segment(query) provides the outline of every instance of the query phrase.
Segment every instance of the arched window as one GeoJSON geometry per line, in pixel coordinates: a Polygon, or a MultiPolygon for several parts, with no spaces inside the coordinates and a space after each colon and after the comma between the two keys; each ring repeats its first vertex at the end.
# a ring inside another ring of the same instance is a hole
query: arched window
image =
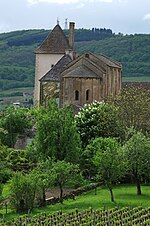
{"type": "Polygon", "coordinates": [[[75,92],[75,99],[76,101],[79,100],[79,91],[77,89],[75,92]]]}
{"type": "Polygon", "coordinates": [[[88,90],[90,89],[86,90],[86,101],[90,100],[89,99],[89,94],[90,90],[88,90]]]}

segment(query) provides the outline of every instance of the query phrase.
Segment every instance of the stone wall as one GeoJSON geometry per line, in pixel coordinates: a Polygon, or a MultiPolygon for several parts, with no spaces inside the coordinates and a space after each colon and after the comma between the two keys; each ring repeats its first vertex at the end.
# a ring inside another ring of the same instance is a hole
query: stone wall
{"type": "Polygon", "coordinates": [[[79,105],[84,106],[82,105],[90,103],[96,100],[99,101],[103,99],[103,92],[102,83],[100,79],[92,78],[64,78],[63,87],[63,106],[64,104],[68,105],[71,104],[75,105],[79,105]],[[79,97],[77,100],[75,97],[76,94],[75,93],[77,90],[79,93],[79,97]]]}
{"type": "Polygon", "coordinates": [[[118,93],[121,88],[121,69],[111,67],[107,66],[106,74],[101,75],[102,78],[86,78],[86,76],[84,76],[84,78],[75,77],[77,78],[67,78],[67,77],[63,79],[63,83],[62,90],[63,88],[62,97],[62,105],[66,104],[67,105],[71,104],[83,106],[85,104],[91,103],[94,101],[100,101],[104,99],[105,97],[118,94],[118,93]],[[76,91],[78,91],[79,97],[80,98],[76,99],[76,91]],[[87,96],[87,91],[88,93],[88,99],[87,96]]]}
{"type": "Polygon", "coordinates": [[[49,81],[47,82],[42,82],[41,92],[41,96],[42,100],[41,99],[41,104],[46,105],[47,105],[48,101],[51,99],[57,99],[57,101],[59,101],[58,98],[59,100],[60,86],[60,82],[55,82],[49,81]]]}
{"type": "Polygon", "coordinates": [[[64,54],[41,54],[37,53],[36,55],[35,72],[35,78],[34,95],[34,104],[35,106],[39,106],[40,102],[40,84],[39,79],[41,79],[52,67],[54,65],[60,60],[63,55],[64,54]]]}

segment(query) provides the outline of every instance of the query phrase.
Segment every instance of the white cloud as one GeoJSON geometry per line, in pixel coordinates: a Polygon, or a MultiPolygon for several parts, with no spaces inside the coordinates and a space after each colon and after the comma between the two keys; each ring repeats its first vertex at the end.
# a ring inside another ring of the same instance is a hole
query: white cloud
{"type": "Polygon", "coordinates": [[[125,0],[118,0],[120,4],[121,3],[127,3],[129,1],[125,0]]]}
{"type": "Polygon", "coordinates": [[[96,1],[109,3],[113,2],[113,0],[98,0],[96,1]]]}
{"type": "Polygon", "coordinates": [[[81,0],[27,0],[27,2],[31,4],[35,4],[43,2],[51,3],[62,4],[68,4],[77,3],[81,0]]]}
{"type": "Polygon", "coordinates": [[[81,3],[77,5],[77,6],[75,7],[79,9],[84,7],[86,5],[83,3],[81,3]]]}
{"type": "Polygon", "coordinates": [[[37,4],[43,2],[49,3],[62,4],[70,4],[81,3],[78,5],[83,7],[83,3],[85,6],[85,3],[91,2],[95,3],[93,2],[104,2],[109,3],[113,1],[114,0],[27,0],[27,2],[31,5],[37,4]]]}
{"type": "Polygon", "coordinates": [[[146,14],[145,14],[143,18],[143,20],[150,20],[150,13],[146,14]]]}
{"type": "Polygon", "coordinates": [[[89,0],[89,2],[94,2],[92,3],[97,2],[103,2],[110,3],[114,1],[112,0],[89,0]]]}

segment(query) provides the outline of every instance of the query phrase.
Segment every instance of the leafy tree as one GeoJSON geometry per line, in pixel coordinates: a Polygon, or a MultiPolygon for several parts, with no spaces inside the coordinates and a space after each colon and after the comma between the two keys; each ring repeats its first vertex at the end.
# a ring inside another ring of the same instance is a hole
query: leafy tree
{"type": "Polygon", "coordinates": [[[0,205],[3,199],[2,195],[3,189],[3,184],[1,182],[0,180],[0,205]]]}
{"type": "Polygon", "coordinates": [[[11,178],[12,174],[12,172],[10,168],[9,164],[7,160],[7,157],[9,152],[7,147],[5,146],[0,145],[0,183],[5,183],[11,178]]]}
{"type": "Polygon", "coordinates": [[[2,196],[3,186],[1,182],[0,181],[0,200],[2,196]]]}
{"type": "Polygon", "coordinates": [[[12,169],[14,171],[18,171],[27,172],[31,169],[36,165],[36,162],[33,155],[33,157],[31,157],[29,151],[27,150],[22,150],[18,149],[8,148],[8,153],[6,157],[7,162],[9,165],[10,169],[12,169]]]}
{"type": "Polygon", "coordinates": [[[122,164],[122,158],[120,150],[120,146],[116,139],[112,138],[105,138],[99,137],[101,138],[97,138],[90,143],[87,147],[87,149],[92,151],[93,153],[93,161],[95,165],[97,168],[98,173],[97,175],[99,179],[99,180],[104,182],[108,188],[110,192],[111,197],[111,201],[114,202],[113,185],[123,176],[125,171],[124,164],[122,164]]]}
{"type": "Polygon", "coordinates": [[[2,183],[6,183],[12,176],[14,172],[18,171],[27,172],[37,165],[37,160],[33,154],[31,155],[28,150],[19,150],[11,148],[6,147],[8,146],[0,145],[0,180],[2,183]]]}
{"type": "Polygon", "coordinates": [[[1,147],[0,149],[0,204],[2,199],[2,198],[3,184],[5,175],[4,170],[5,172],[5,168],[2,157],[1,156],[1,147]]]}
{"type": "Polygon", "coordinates": [[[51,185],[52,177],[51,179],[51,174],[49,172],[51,168],[52,164],[52,160],[50,159],[48,159],[44,162],[39,162],[37,166],[32,170],[30,174],[31,174],[36,182],[37,186],[36,197],[37,195],[37,201],[39,206],[45,206],[46,204],[46,189],[51,185]]]}
{"type": "Polygon", "coordinates": [[[1,115],[0,122],[0,129],[1,127],[0,134],[0,139],[2,143],[3,144],[13,148],[15,144],[17,135],[25,132],[25,129],[28,129],[32,127],[32,119],[28,109],[23,109],[19,108],[15,109],[14,107],[10,107],[1,115]]]}
{"type": "Polygon", "coordinates": [[[147,90],[141,87],[135,88],[137,87],[131,86],[133,87],[127,87],[123,89],[122,90],[120,94],[118,95],[114,101],[116,106],[118,107],[119,116],[124,126],[129,128],[132,127],[137,130],[139,131],[142,130],[145,134],[146,132],[150,133],[150,94],[149,90],[147,90]]]}
{"type": "Polygon", "coordinates": [[[136,132],[124,145],[123,147],[124,159],[127,164],[127,168],[129,173],[134,177],[136,183],[137,189],[137,195],[141,195],[141,181],[145,178],[150,178],[150,138],[146,138],[141,132],[136,132]]]}
{"type": "Polygon", "coordinates": [[[49,174],[51,178],[53,184],[57,186],[59,186],[60,190],[60,201],[63,202],[63,190],[64,186],[68,184],[69,182],[76,183],[78,182],[79,183],[82,179],[78,165],[72,164],[73,163],[68,163],[64,161],[56,161],[58,162],[53,162],[52,167],[49,174]]]}
{"type": "Polygon", "coordinates": [[[109,103],[101,102],[94,102],[94,103],[84,106],[76,116],[75,119],[76,124],[79,129],[80,136],[84,147],[93,139],[97,137],[122,137],[124,132],[123,131],[120,121],[119,121],[117,108],[113,105],[109,103]]]}
{"type": "Polygon", "coordinates": [[[80,151],[80,138],[78,133],[77,132],[77,128],[74,122],[74,117],[71,109],[66,107],[62,108],[58,108],[56,103],[55,101],[51,101],[47,107],[48,108],[41,107],[37,113],[36,118],[37,122],[36,126],[37,130],[35,138],[35,146],[38,153],[44,158],[50,157],[58,160],[62,160],[69,161],[73,163],[77,163],[79,161],[80,151]]]}
{"type": "Polygon", "coordinates": [[[37,186],[36,180],[34,180],[34,178],[32,175],[28,174],[25,175],[20,172],[16,172],[13,177],[10,184],[10,191],[11,189],[10,200],[12,205],[16,210],[17,212],[24,211],[32,210],[34,203],[37,186]]]}

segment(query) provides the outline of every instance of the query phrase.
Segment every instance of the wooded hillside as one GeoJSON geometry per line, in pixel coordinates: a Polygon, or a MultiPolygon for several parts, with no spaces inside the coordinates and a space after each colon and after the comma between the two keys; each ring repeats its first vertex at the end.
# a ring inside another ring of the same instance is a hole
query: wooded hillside
{"type": "MultiPolygon", "coordinates": [[[[111,57],[119,61],[123,64],[123,76],[130,77],[136,77],[141,76],[146,78],[146,82],[150,77],[150,35],[143,34],[127,35],[123,36],[122,34],[115,35],[110,29],[101,29],[93,28],[92,30],[82,29],[77,29],[75,32],[75,47],[77,52],[82,53],[86,51],[90,51],[97,54],[103,54],[111,57]]],[[[0,34],[0,91],[20,87],[34,87],[34,68],[35,60],[34,51],[39,44],[44,40],[47,35],[49,31],[45,30],[24,30],[20,31],[16,31],[7,33],[0,34]]],[[[67,31],[65,31],[67,36],[67,31]]]]}
{"type": "Polygon", "coordinates": [[[90,51],[97,54],[103,54],[111,57],[122,63],[123,67],[123,76],[130,77],[146,76],[150,76],[150,35],[138,34],[134,34],[136,35],[131,35],[121,36],[117,35],[109,39],[107,39],[100,41],[93,41],[88,43],[82,44],[79,47],[77,44],[77,48],[79,52],[90,51]]]}

